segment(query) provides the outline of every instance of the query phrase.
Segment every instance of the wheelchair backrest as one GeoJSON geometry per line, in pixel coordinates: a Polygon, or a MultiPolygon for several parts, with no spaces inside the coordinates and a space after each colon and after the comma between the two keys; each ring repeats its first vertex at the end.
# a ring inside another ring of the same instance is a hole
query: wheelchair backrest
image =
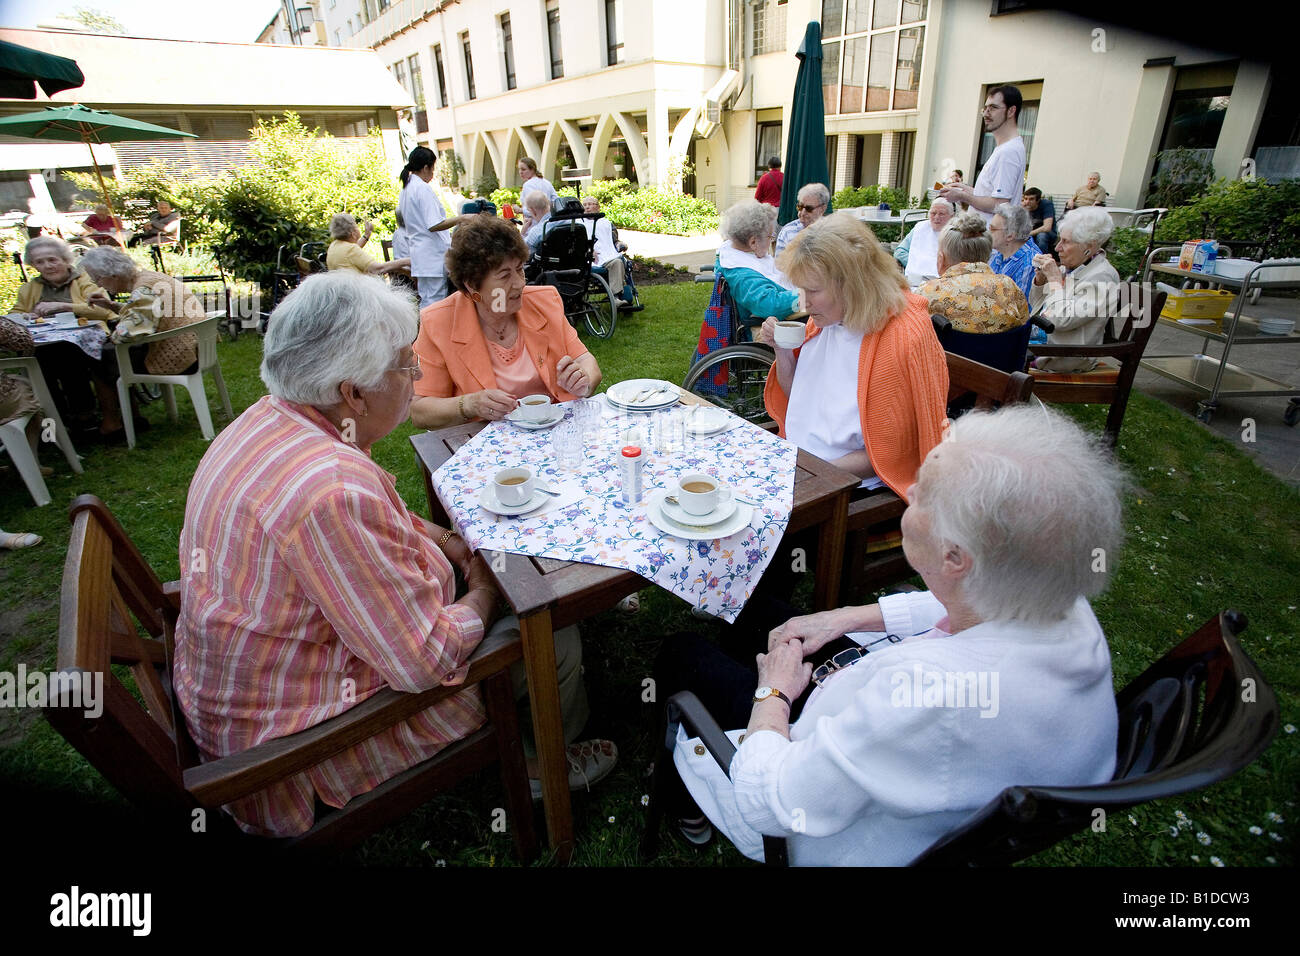
{"type": "Polygon", "coordinates": [[[537,257],[545,269],[575,269],[582,270],[588,267],[594,242],[594,237],[589,237],[583,222],[579,220],[556,223],[548,222],[545,226],[545,232],[537,250],[537,257]]]}

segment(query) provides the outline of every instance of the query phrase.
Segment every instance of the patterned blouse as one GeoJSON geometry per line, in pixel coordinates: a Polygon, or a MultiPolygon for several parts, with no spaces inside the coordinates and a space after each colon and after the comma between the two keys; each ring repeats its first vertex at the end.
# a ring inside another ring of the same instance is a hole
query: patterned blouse
{"type": "Polygon", "coordinates": [[[1029,320],[1028,303],[1023,293],[1010,276],[996,275],[986,262],[953,265],[940,277],[927,282],[917,291],[928,300],[931,314],[946,317],[956,331],[981,334],[1002,332],[1022,325],[1029,320]]]}

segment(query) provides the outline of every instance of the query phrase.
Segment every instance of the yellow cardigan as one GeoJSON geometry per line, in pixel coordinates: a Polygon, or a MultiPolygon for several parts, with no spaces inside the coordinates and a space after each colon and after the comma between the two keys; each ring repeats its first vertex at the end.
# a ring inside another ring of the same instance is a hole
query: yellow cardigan
{"type": "MultiPolygon", "coordinates": [[[[865,446],[876,474],[904,500],[924,458],[941,439],[946,420],[946,404],[949,385],[946,356],[932,328],[926,300],[908,292],[906,309],[891,318],[879,332],[864,336],[860,352],[856,391],[865,446]]],[[[765,404],[784,437],[789,398],[780,387],[774,365],[765,385],[765,404]]],[[[805,342],[819,334],[821,329],[809,321],[805,342]]]]}
{"type": "MultiPolygon", "coordinates": [[[[93,292],[102,291],[83,271],[76,269],[73,273],[71,288],[71,301],[67,309],[82,319],[108,321],[117,318],[108,308],[87,305],[87,299],[93,292]]],[[[38,276],[20,286],[16,303],[12,311],[22,313],[30,313],[41,300],[42,287],[44,280],[38,276]]]]}

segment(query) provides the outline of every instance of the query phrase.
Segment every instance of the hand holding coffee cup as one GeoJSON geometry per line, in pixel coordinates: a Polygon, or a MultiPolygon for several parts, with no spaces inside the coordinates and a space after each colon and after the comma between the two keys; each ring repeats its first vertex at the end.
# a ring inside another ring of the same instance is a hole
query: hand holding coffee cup
{"type": "Polygon", "coordinates": [[[773,333],[774,343],[777,348],[792,350],[801,347],[805,339],[808,312],[797,312],[782,320],[776,321],[773,333]]]}
{"type": "Polygon", "coordinates": [[[531,470],[527,467],[505,468],[496,474],[493,481],[495,494],[500,504],[508,506],[517,506],[525,504],[533,498],[535,491],[535,479],[531,470]]]}
{"type": "Polygon", "coordinates": [[[549,395],[538,393],[534,393],[521,398],[518,405],[520,416],[526,420],[536,422],[544,421],[551,417],[553,410],[549,395]]]}
{"type": "Polygon", "coordinates": [[[1041,253],[1033,257],[1032,264],[1036,271],[1035,284],[1040,285],[1046,282],[1060,281],[1062,277],[1057,263],[1050,254],[1041,253]]]}
{"type": "Polygon", "coordinates": [[[718,506],[731,498],[731,490],[722,486],[714,477],[701,473],[692,473],[681,477],[674,495],[681,508],[690,515],[699,516],[707,515],[716,510],[718,506]]]}

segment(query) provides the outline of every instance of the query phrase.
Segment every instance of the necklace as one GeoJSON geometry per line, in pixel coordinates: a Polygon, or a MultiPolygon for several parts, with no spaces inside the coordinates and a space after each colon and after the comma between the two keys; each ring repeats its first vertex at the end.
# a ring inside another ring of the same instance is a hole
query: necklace
{"type": "Polygon", "coordinates": [[[504,341],[509,327],[509,319],[507,319],[500,329],[493,328],[486,320],[482,321],[483,326],[492,332],[496,336],[499,341],[504,341]]]}

